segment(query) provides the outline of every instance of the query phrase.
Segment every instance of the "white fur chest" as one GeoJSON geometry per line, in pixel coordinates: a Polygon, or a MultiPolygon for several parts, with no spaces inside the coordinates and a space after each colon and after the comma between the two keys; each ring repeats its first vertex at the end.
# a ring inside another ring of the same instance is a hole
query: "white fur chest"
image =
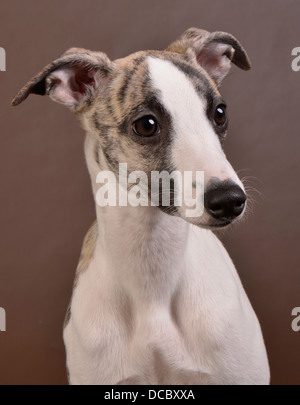
{"type": "MultiPolygon", "coordinates": [[[[268,383],[268,366],[259,324],[242,287],[233,265],[222,245],[211,232],[190,228],[186,256],[172,271],[174,275],[179,275],[172,284],[167,282],[164,296],[152,299],[141,291],[137,292],[134,285],[128,290],[130,283],[124,284],[122,278],[117,282],[111,279],[107,270],[102,271],[106,261],[96,254],[87,271],[81,275],[74,293],[71,310],[73,314],[64,334],[68,358],[68,365],[72,370],[71,383],[114,384],[118,383],[171,384],[196,384],[219,383],[223,384],[252,383],[268,383]]],[[[123,271],[129,273],[125,260],[123,271]]]]}

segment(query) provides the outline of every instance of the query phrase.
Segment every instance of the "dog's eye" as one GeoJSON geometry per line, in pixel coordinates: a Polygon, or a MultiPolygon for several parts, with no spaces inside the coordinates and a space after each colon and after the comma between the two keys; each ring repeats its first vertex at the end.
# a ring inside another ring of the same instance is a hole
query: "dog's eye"
{"type": "Polygon", "coordinates": [[[224,104],[221,104],[216,107],[214,115],[214,120],[217,126],[222,126],[226,124],[227,120],[226,107],[224,104]]]}
{"type": "Polygon", "coordinates": [[[135,133],[140,136],[145,137],[150,137],[155,135],[159,133],[160,129],[158,124],[155,118],[149,115],[141,118],[137,120],[132,124],[132,128],[135,133]]]}

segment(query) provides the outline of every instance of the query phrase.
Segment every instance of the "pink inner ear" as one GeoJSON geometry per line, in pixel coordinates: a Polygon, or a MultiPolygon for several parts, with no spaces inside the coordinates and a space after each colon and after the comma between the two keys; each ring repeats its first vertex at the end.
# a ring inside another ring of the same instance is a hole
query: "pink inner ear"
{"type": "Polygon", "coordinates": [[[92,70],[83,66],[67,66],[62,68],[58,69],[51,73],[48,79],[51,83],[49,95],[53,100],[72,108],[78,106],[87,93],[87,89],[86,86],[90,86],[96,88],[99,84],[98,74],[96,70],[92,70]]]}
{"type": "Polygon", "coordinates": [[[93,86],[91,87],[96,87],[96,83],[95,76],[96,72],[93,70],[89,70],[88,68],[80,67],[74,67],[72,68],[74,72],[72,79],[71,77],[70,80],[70,84],[72,88],[73,91],[78,92],[82,94],[85,94],[86,90],[86,85],[93,86]]]}
{"type": "Polygon", "coordinates": [[[214,80],[218,83],[226,76],[230,69],[231,65],[231,60],[234,54],[234,50],[231,45],[215,42],[213,42],[202,48],[197,56],[197,60],[200,65],[205,69],[214,80]]]}

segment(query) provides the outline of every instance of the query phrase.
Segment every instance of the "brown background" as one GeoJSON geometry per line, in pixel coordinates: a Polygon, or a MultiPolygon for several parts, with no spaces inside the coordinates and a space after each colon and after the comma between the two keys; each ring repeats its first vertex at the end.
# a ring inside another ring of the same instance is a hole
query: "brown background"
{"type": "Polygon", "coordinates": [[[222,93],[229,105],[230,129],[225,149],[228,157],[241,176],[251,176],[250,183],[261,193],[251,192],[256,202],[245,222],[228,231],[222,237],[236,265],[247,292],[261,322],[270,361],[273,384],[300,384],[300,334],[291,330],[292,308],[300,305],[300,230],[299,209],[300,205],[299,168],[300,135],[299,130],[300,73],[291,70],[291,50],[300,44],[300,2],[289,0],[208,0],[81,1],[1,0],[0,44],[7,52],[7,72],[0,72],[1,157],[0,162],[1,201],[0,278],[0,305],[7,311],[7,332],[0,332],[0,384],[66,384],[64,349],[62,339],[62,324],[71,291],[72,283],[83,237],[94,217],[94,205],[83,155],[83,132],[70,112],[46,98],[32,96],[18,108],[9,107],[10,100],[32,75],[72,45],[105,51],[113,59],[141,49],[163,49],[187,28],[193,26],[213,31],[220,30],[233,33],[246,48],[253,63],[253,70],[247,73],[234,68],[222,87],[222,93]]]}

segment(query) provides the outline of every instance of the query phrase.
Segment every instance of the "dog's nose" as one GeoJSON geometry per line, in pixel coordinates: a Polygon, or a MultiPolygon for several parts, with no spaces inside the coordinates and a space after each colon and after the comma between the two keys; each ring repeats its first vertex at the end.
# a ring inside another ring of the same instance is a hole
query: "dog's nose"
{"type": "Polygon", "coordinates": [[[204,199],[204,204],[206,209],[211,216],[217,219],[224,220],[232,220],[239,216],[243,212],[245,205],[246,200],[246,196],[242,189],[236,184],[229,183],[225,181],[220,183],[216,186],[209,189],[205,192],[204,199]]]}

